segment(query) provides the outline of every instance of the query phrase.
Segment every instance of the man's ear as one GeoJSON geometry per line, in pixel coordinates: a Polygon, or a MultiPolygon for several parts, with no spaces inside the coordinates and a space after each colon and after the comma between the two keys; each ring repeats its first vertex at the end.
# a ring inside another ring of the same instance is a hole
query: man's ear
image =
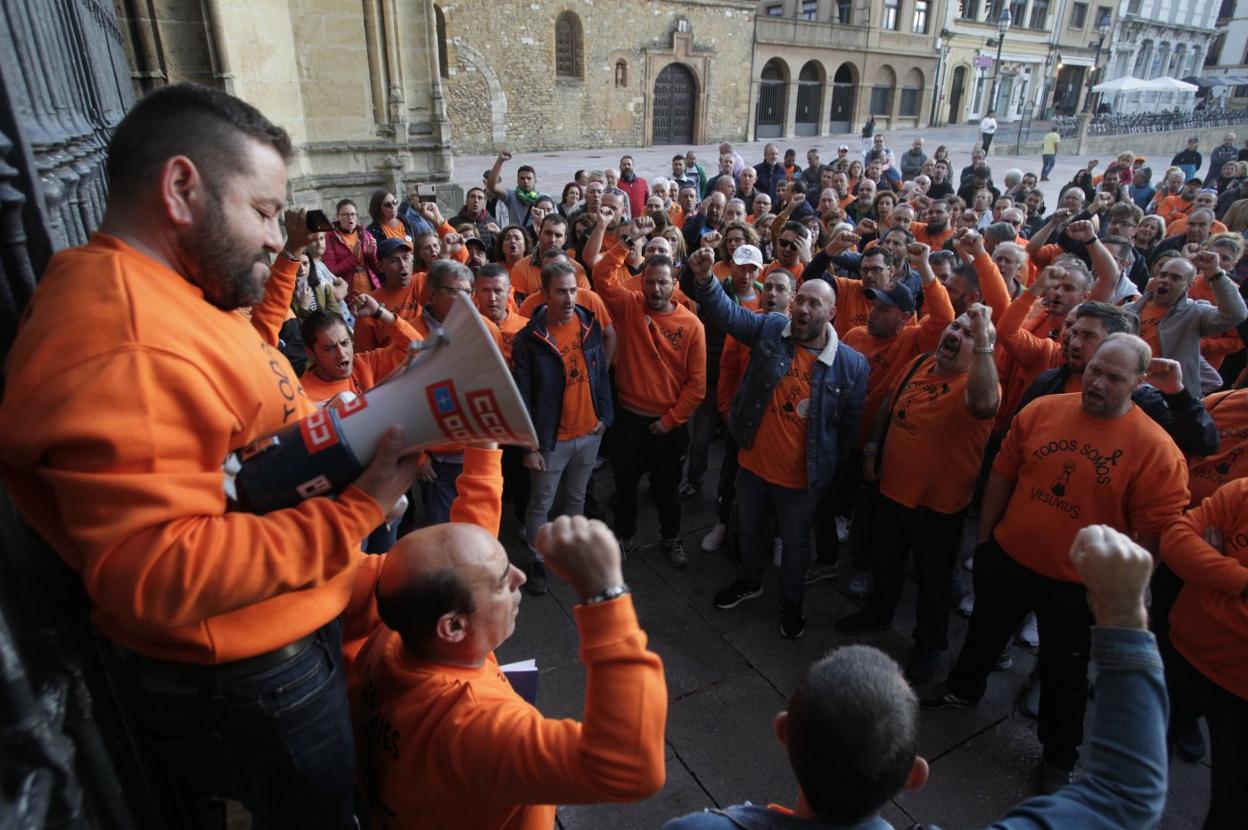
{"type": "Polygon", "coordinates": [[[778,741],[787,748],[788,743],[789,716],[787,711],[781,711],[775,717],[773,721],[773,731],[778,741]]]}
{"type": "Polygon", "coordinates": [[[930,769],[927,761],[922,757],[916,755],[912,766],[902,787],[903,791],[916,791],[922,788],[926,783],[929,777],[930,769]]]}
{"type": "Polygon", "coordinates": [[[185,228],[190,225],[194,218],[194,209],[202,207],[206,195],[204,182],[199,170],[189,158],[183,155],[168,158],[161,168],[159,177],[160,203],[168,220],[176,226],[185,228]]]}
{"type": "Polygon", "coordinates": [[[438,638],[449,643],[460,643],[466,638],[468,629],[467,619],[463,616],[449,611],[438,619],[435,629],[438,638]]]}

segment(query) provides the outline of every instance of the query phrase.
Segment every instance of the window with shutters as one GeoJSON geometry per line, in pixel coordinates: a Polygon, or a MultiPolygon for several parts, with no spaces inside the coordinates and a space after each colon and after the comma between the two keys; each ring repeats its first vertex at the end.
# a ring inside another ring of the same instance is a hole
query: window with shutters
{"type": "Polygon", "coordinates": [[[555,31],[556,75],[563,78],[583,78],[582,31],[579,19],[573,12],[564,12],[557,18],[555,31]]]}

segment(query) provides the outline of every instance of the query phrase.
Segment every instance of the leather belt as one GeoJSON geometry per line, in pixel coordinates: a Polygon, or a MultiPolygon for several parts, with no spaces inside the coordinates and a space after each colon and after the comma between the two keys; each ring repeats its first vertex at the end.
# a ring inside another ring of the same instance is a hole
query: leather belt
{"type": "Polygon", "coordinates": [[[309,648],[321,633],[323,628],[277,649],[251,657],[220,664],[197,664],[152,658],[116,644],[113,647],[125,669],[137,685],[148,690],[173,694],[197,694],[213,689],[225,682],[262,672],[297,657],[309,648]]]}

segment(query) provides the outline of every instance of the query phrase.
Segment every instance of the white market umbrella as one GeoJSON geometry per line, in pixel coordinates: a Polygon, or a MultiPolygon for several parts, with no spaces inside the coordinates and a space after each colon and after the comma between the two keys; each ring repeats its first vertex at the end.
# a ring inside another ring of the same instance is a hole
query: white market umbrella
{"type": "Polygon", "coordinates": [[[1094,92],[1104,93],[1108,92],[1117,93],[1125,93],[1155,90],[1154,87],[1149,86],[1149,82],[1130,76],[1125,76],[1116,79],[1098,84],[1092,88],[1094,92]]]}
{"type": "Polygon", "coordinates": [[[1150,80],[1146,82],[1150,91],[1165,92],[1195,92],[1200,88],[1196,85],[1171,77],[1158,77],[1150,80]]]}

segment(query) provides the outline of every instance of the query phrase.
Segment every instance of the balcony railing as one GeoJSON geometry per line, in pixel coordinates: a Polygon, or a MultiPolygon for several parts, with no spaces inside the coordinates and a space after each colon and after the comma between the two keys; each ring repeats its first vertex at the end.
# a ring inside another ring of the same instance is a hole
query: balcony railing
{"type": "Polygon", "coordinates": [[[778,18],[758,17],[755,22],[758,42],[803,46],[851,49],[864,49],[867,44],[867,27],[827,22],[778,18]]]}

